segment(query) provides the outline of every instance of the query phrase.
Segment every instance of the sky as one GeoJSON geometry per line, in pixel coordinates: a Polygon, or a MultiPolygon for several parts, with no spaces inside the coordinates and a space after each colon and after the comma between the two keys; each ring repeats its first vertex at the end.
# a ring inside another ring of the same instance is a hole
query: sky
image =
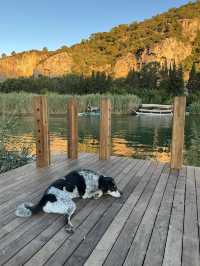
{"type": "Polygon", "coordinates": [[[169,8],[178,7],[189,2],[188,0],[78,0],[0,0],[0,54],[5,53],[10,54],[13,50],[17,52],[34,49],[40,50],[44,47],[48,47],[49,50],[54,50],[64,45],[70,46],[87,38],[93,33],[98,32],[109,31],[111,28],[120,24],[127,24],[136,21],[141,21],[168,10],[169,8]]]}

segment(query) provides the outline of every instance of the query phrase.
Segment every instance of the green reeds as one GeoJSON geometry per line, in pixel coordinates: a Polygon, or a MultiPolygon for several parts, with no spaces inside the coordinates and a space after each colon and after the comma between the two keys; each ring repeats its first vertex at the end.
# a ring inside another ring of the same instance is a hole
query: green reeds
{"type": "MultiPolygon", "coordinates": [[[[0,113],[14,113],[18,115],[24,115],[32,113],[32,98],[34,94],[21,92],[21,93],[14,93],[7,93],[9,94],[0,93],[0,113]]],[[[112,106],[112,112],[116,114],[125,114],[129,113],[134,110],[136,110],[141,102],[137,96],[133,95],[113,95],[109,94],[105,96],[110,98],[112,106]]],[[[51,114],[64,114],[66,111],[66,106],[68,99],[73,95],[61,95],[54,93],[47,93],[48,100],[49,112],[51,114]]],[[[77,100],[79,105],[79,112],[85,112],[89,103],[92,106],[99,106],[100,98],[103,95],[97,94],[89,94],[87,95],[76,95],[77,100]]]]}
{"type": "Polygon", "coordinates": [[[200,102],[195,102],[191,104],[189,110],[191,114],[200,114],[200,102]]]}

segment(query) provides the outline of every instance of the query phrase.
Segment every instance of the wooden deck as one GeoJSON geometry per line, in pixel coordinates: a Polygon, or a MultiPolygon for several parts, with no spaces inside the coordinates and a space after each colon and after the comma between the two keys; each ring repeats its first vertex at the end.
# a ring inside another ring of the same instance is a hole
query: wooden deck
{"type": "Polygon", "coordinates": [[[71,161],[62,156],[56,157],[51,167],[37,170],[33,163],[0,175],[0,265],[24,265],[28,266],[51,265],[68,265],[72,266],[85,265],[89,266],[108,265],[122,265],[131,266],[136,265],[155,266],[159,265],[170,266],[199,266],[200,202],[200,168],[190,167],[185,167],[179,172],[171,172],[168,165],[154,162],[127,158],[113,157],[107,161],[99,161],[97,156],[93,154],[81,154],[79,160],[71,161]],[[58,215],[40,214],[27,219],[15,217],[14,210],[19,203],[30,201],[36,203],[49,183],[53,180],[65,174],[69,171],[81,167],[86,167],[114,177],[119,187],[123,192],[123,198],[117,199],[106,196],[100,199],[82,200],[77,201],[77,210],[72,220],[75,227],[75,233],[71,235],[65,232],[63,225],[63,217],[58,215]]]}

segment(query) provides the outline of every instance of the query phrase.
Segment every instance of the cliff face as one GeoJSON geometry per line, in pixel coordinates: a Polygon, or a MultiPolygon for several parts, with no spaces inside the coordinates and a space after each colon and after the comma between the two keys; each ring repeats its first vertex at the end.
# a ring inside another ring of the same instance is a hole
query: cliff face
{"type": "Polygon", "coordinates": [[[48,57],[48,53],[43,53],[34,51],[32,52],[26,52],[7,57],[3,59],[0,59],[0,78],[2,79],[20,77],[29,77],[33,75],[34,71],[34,70],[40,61],[43,60],[48,57]]]}
{"type": "Polygon", "coordinates": [[[71,56],[66,52],[60,52],[62,53],[55,54],[50,56],[38,63],[38,64],[34,69],[34,74],[35,76],[42,75],[52,77],[60,76],[71,73],[72,71],[73,64],[73,60],[71,56]]]}
{"type": "Polygon", "coordinates": [[[141,57],[142,62],[146,63],[150,62],[155,61],[162,63],[166,61],[168,65],[170,65],[170,63],[176,62],[174,63],[179,64],[192,53],[192,45],[189,43],[185,43],[174,38],[169,38],[156,45],[150,49],[150,51],[145,50],[145,51],[142,55],[142,59],[141,57]]]}
{"type": "Polygon", "coordinates": [[[152,62],[166,63],[169,65],[173,62],[179,64],[191,57],[197,36],[200,32],[200,3],[189,4],[178,9],[173,10],[143,22],[129,25],[121,25],[111,30],[110,32],[93,34],[90,39],[72,47],[64,50],[61,49],[54,52],[38,52],[40,51],[25,52],[4,58],[0,60],[0,79],[19,77],[25,77],[43,75],[51,77],[61,76],[70,73],[75,73],[89,75],[94,71],[106,72],[107,74],[111,74],[116,78],[125,77],[131,69],[137,70],[144,64],[152,62]]]}
{"type": "Polygon", "coordinates": [[[129,71],[132,70],[137,70],[144,64],[146,64],[152,62],[158,62],[161,64],[167,63],[168,67],[169,66],[175,62],[177,65],[181,63],[190,55],[191,55],[192,49],[192,45],[188,43],[189,44],[186,44],[173,38],[168,38],[151,48],[145,49],[144,50],[138,58],[135,55],[131,54],[127,54],[127,56],[125,56],[117,60],[113,70],[114,76],[116,78],[126,77],[129,71]]]}
{"type": "Polygon", "coordinates": [[[200,19],[198,18],[194,18],[196,19],[185,19],[180,21],[182,28],[182,33],[185,38],[190,40],[192,42],[194,41],[197,35],[198,31],[200,31],[200,19]]]}
{"type": "Polygon", "coordinates": [[[116,62],[113,69],[113,74],[115,78],[119,78],[126,77],[129,71],[132,70],[137,70],[139,67],[139,63],[136,59],[136,57],[132,54],[130,53],[123,57],[122,57],[116,61],[116,62]]]}

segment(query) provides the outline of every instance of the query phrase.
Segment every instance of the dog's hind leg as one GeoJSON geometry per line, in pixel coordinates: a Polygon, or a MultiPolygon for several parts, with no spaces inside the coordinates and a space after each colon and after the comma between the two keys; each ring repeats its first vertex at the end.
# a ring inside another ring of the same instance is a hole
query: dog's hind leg
{"type": "Polygon", "coordinates": [[[71,204],[72,203],[70,207],[67,210],[66,214],[64,215],[65,219],[65,229],[67,232],[72,233],[74,232],[73,228],[73,224],[71,222],[71,218],[74,213],[76,209],[76,205],[72,200],[71,204]]]}

